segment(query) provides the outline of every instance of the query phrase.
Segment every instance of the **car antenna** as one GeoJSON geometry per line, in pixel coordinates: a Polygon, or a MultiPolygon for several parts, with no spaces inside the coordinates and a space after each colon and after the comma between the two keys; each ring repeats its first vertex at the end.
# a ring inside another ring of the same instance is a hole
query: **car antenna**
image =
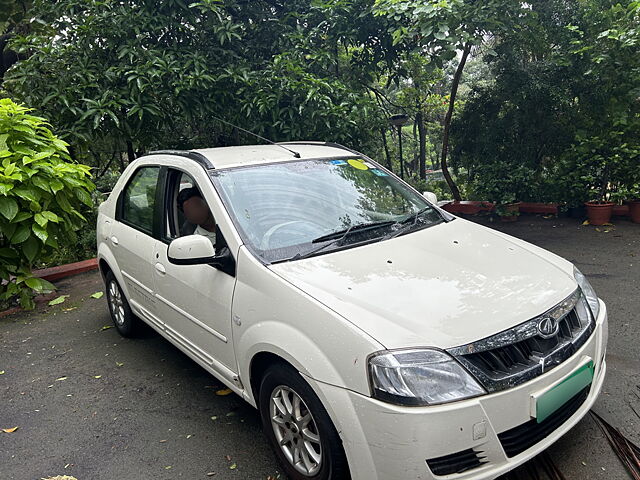
{"type": "Polygon", "coordinates": [[[279,147],[293,154],[295,158],[301,158],[301,154],[284,146],[243,128],[229,122],[218,117],[214,115],[209,115],[214,119],[222,123],[238,129],[244,132],[254,136],[271,144],[279,147]]]}

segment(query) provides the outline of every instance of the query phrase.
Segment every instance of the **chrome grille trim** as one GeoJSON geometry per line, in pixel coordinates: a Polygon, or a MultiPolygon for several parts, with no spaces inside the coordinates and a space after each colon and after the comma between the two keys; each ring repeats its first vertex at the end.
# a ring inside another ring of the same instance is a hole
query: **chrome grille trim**
{"type": "Polygon", "coordinates": [[[586,341],[595,329],[595,320],[580,289],[578,289],[558,304],[538,316],[512,328],[472,343],[448,349],[447,352],[453,356],[490,392],[505,390],[530,380],[550,370],[572,356],[586,341]],[[540,332],[539,325],[550,318],[557,323],[556,331],[551,335],[545,335],[540,332]]]}

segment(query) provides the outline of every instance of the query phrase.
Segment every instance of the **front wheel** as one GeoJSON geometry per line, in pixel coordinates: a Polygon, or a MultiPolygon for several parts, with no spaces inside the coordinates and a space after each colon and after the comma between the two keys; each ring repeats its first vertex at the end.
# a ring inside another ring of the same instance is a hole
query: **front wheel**
{"type": "Polygon", "coordinates": [[[263,429],[287,475],[293,480],[340,480],[350,478],[348,467],[341,440],[328,414],[320,401],[311,388],[294,368],[286,364],[276,364],[267,369],[262,379],[259,396],[259,407],[263,429]]]}

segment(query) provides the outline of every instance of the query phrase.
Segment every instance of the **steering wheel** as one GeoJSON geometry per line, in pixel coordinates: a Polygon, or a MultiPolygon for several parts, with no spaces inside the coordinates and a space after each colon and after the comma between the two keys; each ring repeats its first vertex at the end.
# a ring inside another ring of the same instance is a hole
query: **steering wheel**
{"type": "Polygon", "coordinates": [[[305,229],[301,231],[301,229],[292,229],[290,235],[303,236],[305,240],[311,237],[317,236],[320,230],[318,225],[312,222],[305,220],[294,220],[292,221],[288,221],[272,226],[264,235],[260,243],[260,249],[265,250],[271,248],[271,241],[274,234],[284,228],[294,226],[292,225],[300,224],[313,227],[311,229],[305,229]]]}

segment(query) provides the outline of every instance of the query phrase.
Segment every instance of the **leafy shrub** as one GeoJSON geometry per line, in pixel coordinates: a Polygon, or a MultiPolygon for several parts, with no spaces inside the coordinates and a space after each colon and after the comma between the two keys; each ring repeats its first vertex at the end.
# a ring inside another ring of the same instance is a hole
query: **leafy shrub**
{"type": "Polygon", "coordinates": [[[91,192],[96,188],[90,180],[90,167],[72,161],[67,150],[68,144],[55,136],[44,119],[28,114],[31,110],[8,99],[0,99],[0,277],[3,283],[0,289],[0,301],[6,302],[17,295],[23,308],[33,308],[32,293],[54,288],[51,284],[32,275],[31,268],[34,262],[43,260],[65,245],[73,245],[77,240],[76,232],[87,221],[80,211],[82,205],[93,207],[91,192]]]}

